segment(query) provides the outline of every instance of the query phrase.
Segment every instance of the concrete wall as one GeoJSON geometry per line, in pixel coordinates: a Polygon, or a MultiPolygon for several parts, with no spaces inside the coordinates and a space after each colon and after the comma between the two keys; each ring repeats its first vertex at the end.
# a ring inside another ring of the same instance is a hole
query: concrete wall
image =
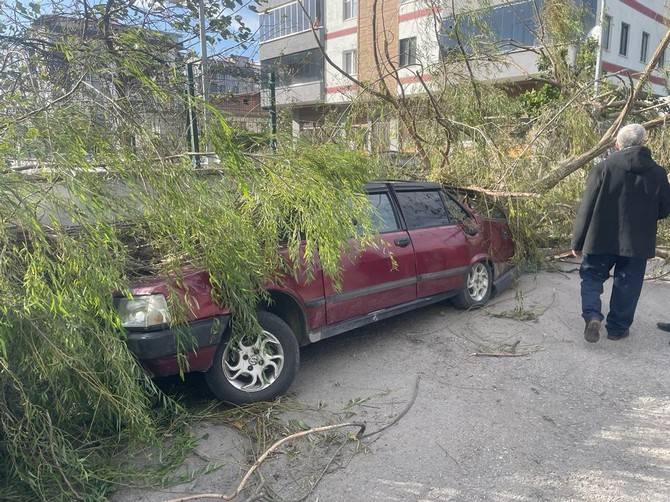
{"type": "MultiPolygon", "coordinates": [[[[310,49],[317,48],[318,44],[312,31],[290,35],[267,42],[263,42],[260,46],[259,52],[261,60],[273,58],[286,54],[304,51],[310,49]]],[[[318,34],[319,38],[323,44],[323,28],[318,28],[318,34]]]]}
{"type": "Polygon", "coordinates": [[[311,104],[323,102],[324,98],[324,94],[323,81],[312,82],[292,85],[285,87],[278,87],[276,91],[276,99],[278,105],[298,104],[311,104]]]}
{"type": "Polygon", "coordinates": [[[440,14],[433,9],[434,2],[419,0],[407,2],[400,4],[398,38],[402,39],[416,37],[417,41],[417,64],[399,70],[400,84],[397,85],[397,93],[407,95],[426,92],[423,86],[419,81],[419,77],[423,79],[426,85],[430,85],[431,78],[430,74],[434,66],[440,62],[439,45],[437,41],[435,22],[439,22],[440,14]]]}

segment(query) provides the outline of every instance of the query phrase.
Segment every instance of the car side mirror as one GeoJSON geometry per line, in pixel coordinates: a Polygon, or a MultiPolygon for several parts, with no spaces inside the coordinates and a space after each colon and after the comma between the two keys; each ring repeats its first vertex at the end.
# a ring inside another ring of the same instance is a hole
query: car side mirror
{"type": "Polygon", "coordinates": [[[472,218],[469,217],[461,221],[461,225],[465,234],[468,235],[473,236],[478,234],[480,230],[478,225],[476,221],[472,218]]]}

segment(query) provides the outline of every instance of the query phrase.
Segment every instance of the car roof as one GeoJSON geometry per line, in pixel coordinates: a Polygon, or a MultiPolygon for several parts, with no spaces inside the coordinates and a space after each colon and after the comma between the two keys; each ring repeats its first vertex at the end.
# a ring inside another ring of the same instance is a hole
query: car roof
{"type": "Polygon", "coordinates": [[[425,190],[438,189],[442,188],[440,184],[436,183],[411,180],[376,180],[365,185],[366,190],[381,190],[386,189],[390,184],[396,190],[425,190]]]}

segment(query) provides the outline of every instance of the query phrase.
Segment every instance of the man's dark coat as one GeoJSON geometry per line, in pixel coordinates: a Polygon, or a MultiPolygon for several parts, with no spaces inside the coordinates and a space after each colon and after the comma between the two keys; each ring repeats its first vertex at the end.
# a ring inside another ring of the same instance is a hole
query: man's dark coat
{"type": "Polygon", "coordinates": [[[614,153],[594,168],[589,175],[586,188],[574,226],[573,232],[572,249],[588,254],[601,254],[643,258],[647,259],[655,256],[657,221],[670,215],[670,189],[667,172],[654,161],[648,148],[640,146],[633,146],[614,153]]]}

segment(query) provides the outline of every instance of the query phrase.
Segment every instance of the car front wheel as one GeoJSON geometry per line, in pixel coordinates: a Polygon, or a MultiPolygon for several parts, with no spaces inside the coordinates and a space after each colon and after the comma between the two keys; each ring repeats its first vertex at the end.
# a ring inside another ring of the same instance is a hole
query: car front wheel
{"type": "Polygon", "coordinates": [[[247,340],[246,337],[231,340],[229,335],[221,343],[216,353],[213,364],[205,375],[208,386],[219,399],[236,404],[241,404],[271,400],[287,391],[294,379],[299,365],[299,348],[296,337],[289,326],[279,316],[261,310],[257,317],[263,332],[254,340],[247,340]]]}
{"type": "Polygon", "coordinates": [[[493,276],[491,268],[485,262],[476,262],[470,268],[467,276],[465,288],[454,298],[453,302],[456,307],[462,309],[468,309],[481,307],[487,303],[491,296],[493,285],[493,276]]]}

